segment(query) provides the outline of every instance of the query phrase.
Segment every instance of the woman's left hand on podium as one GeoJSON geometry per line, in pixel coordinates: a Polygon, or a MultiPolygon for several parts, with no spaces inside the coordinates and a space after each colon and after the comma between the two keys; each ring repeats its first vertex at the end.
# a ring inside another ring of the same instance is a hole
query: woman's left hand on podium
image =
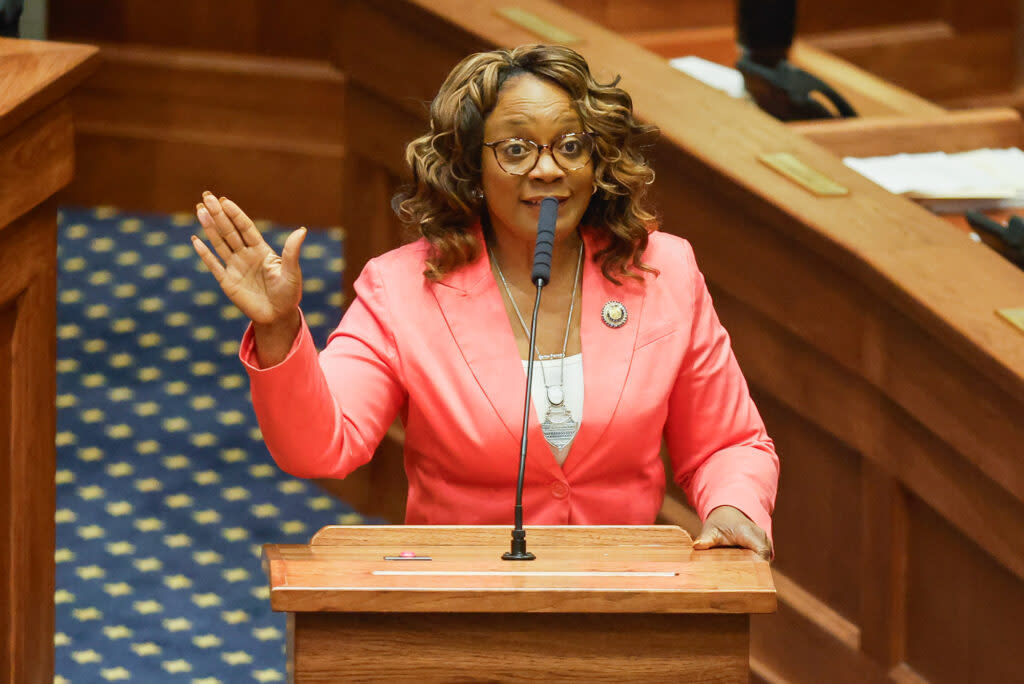
{"type": "Polygon", "coordinates": [[[751,549],[767,561],[771,559],[773,552],[772,545],[764,531],[755,523],[738,509],[732,506],[719,506],[712,510],[705,520],[700,535],[693,541],[693,548],[698,550],[724,546],[735,546],[751,549]]]}

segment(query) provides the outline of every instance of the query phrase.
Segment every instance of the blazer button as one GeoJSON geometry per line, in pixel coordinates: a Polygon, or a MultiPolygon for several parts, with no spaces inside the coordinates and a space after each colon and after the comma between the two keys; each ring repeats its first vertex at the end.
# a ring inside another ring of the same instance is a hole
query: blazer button
{"type": "Polygon", "coordinates": [[[568,488],[562,481],[554,481],[551,486],[551,493],[553,497],[560,499],[565,499],[569,492],[568,488]]]}

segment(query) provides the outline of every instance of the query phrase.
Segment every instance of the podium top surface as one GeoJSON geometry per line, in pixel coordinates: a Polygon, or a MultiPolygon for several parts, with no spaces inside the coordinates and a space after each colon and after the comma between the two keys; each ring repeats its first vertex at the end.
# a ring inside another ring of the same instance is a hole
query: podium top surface
{"type": "Polygon", "coordinates": [[[326,526],[306,545],[264,545],[263,561],[270,583],[272,609],[291,612],[435,612],[758,613],[775,611],[776,597],[769,564],[752,552],[741,549],[694,550],[688,533],[676,526],[527,526],[527,546],[537,559],[532,561],[503,561],[501,555],[510,548],[511,528],[507,526],[326,526]],[[415,554],[416,558],[402,558],[402,552],[415,554]]]}
{"type": "Polygon", "coordinates": [[[90,74],[99,64],[99,49],[92,46],[43,41],[8,39],[0,38],[0,136],[5,135],[27,118],[59,99],[90,74]]]}

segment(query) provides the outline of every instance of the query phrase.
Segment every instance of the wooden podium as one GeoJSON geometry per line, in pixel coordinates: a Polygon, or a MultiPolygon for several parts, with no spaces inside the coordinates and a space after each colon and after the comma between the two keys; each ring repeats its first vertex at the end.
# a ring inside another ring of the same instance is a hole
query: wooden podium
{"type": "Polygon", "coordinates": [[[749,614],[774,612],[777,602],[769,565],[752,552],[738,549],[693,550],[689,534],[676,526],[527,526],[528,549],[538,557],[525,563],[500,559],[511,543],[509,526],[331,526],[321,529],[307,545],[264,545],[263,558],[273,610],[288,612],[290,682],[422,680],[499,681],[524,678],[548,681],[683,681],[748,682],[749,614]],[[430,558],[390,560],[405,553],[430,558]]]}

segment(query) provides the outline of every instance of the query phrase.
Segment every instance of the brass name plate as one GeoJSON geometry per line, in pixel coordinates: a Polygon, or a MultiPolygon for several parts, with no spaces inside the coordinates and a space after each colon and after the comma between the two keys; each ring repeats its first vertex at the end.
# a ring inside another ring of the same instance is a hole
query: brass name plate
{"type": "Polygon", "coordinates": [[[516,7],[503,7],[496,9],[497,14],[527,30],[535,34],[546,42],[561,44],[570,44],[579,42],[580,38],[574,34],[568,32],[532,13],[516,7]]]}
{"type": "Polygon", "coordinates": [[[997,310],[996,313],[1019,330],[1024,332],[1024,308],[1006,308],[997,310]]]}
{"type": "Polygon", "coordinates": [[[765,153],[758,156],[759,160],[777,172],[811,192],[819,196],[843,196],[849,194],[849,190],[818,171],[808,166],[791,153],[765,153]]]}

